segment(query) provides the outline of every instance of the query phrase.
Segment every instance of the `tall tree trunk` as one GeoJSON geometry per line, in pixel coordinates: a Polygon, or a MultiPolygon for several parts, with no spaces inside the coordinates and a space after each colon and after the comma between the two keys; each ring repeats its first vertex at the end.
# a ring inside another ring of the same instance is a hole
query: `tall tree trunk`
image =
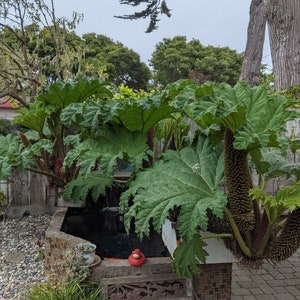
{"type": "Polygon", "coordinates": [[[266,10],[266,14],[270,39],[270,43],[275,83],[275,90],[281,90],[287,88],[292,85],[300,83],[300,0],[264,0],[266,10]]]}
{"type": "Polygon", "coordinates": [[[243,63],[240,77],[240,81],[244,81],[248,82],[251,86],[255,86],[259,84],[259,76],[261,64],[262,59],[265,36],[266,22],[266,18],[264,8],[264,0],[252,0],[250,8],[250,17],[248,26],[247,41],[243,63]]]}

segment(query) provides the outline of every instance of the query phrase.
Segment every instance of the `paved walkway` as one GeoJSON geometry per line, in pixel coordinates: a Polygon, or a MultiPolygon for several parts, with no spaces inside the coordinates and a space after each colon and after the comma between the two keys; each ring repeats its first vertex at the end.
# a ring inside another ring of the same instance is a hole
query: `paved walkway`
{"type": "Polygon", "coordinates": [[[300,300],[300,249],[288,260],[275,265],[271,263],[266,263],[260,268],[255,270],[248,267],[239,266],[235,264],[233,267],[232,288],[232,300],[300,300]]]}

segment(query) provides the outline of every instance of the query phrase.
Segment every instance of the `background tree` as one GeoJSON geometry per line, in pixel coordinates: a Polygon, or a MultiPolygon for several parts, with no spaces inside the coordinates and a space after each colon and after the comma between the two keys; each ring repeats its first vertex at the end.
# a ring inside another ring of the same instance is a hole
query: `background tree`
{"type": "Polygon", "coordinates": [[[277,1],[263,0],[265,7],[270,39],[270,44],[276,91],[279,90],[285,89],[292,85],[299,84],[300,82],[300,54],[299,50],[300,36],[300,0],[287,0],[277,1]]]}
{"type": "Polygon", "coordinates": [[[185,36],[177,36],[171,39],[166,37],[163,41],[157,44],[151,58],[150,63],[153,68],[154,75],[153,75],[155,83],[163,86],[182,78],[188,78],[191,71],[196,69],[201,71],[202,76],[212,81],[219,82],[224,82],[234,85],[240,76],[243,54],[239,54],[234,50],[224,47],[203,46],[199,41],[194,39],[189,42],[188,43],[185,36]]]}
{"type": "Polygon", "coordinates": [[[135,6],[145,3],[147,4],[145,8],[141,11],[130,15],[116,16],[119,18],[128,19],[133,20],[141,18],[145,18],[149,17],[150,18],[150,22],[148,27],[146,31],[147,33],[151,32],[156,29],[157,29],[157,22],[159,21],[158,16],[160,14],[164,14],[168,16],[169,18],[171,15],[170,10],[167,5],[165,0],[156,0],[152,1],[144,0],[120,0],[119,2],[122,4],[130,5],[135,6]]]}
{"type": "Polygon", "coordinates": [[[263,0],[252,0],[250,7],[250,17],[248,27],[247,36],[247,40],[240,78],[238,78],[242,81],[246,81],[252,86],[258,85],[260,81],[261,61],[262,61],[263,49],[265,38],[266,22],[266,18],[263,0]]]}
{"type": "Polygon", "coordinates": [[[117,85],[123,84],[134,89],[146,89],[151,75],[150,71],[146,64],[140,61],[140,56],[134,51],[129,49],[119,42],[115,42],[111,39],[103,35],[98,35],[94,33],[87,33],[82,36],[85,46],[85,59],[83,72],[89,75],[106,74],[108,80],[117,85]]]}
{"type": "MultiPolygon", "coordinates": [[[[276,91],[284,89],[292,85],[300,84],[300,55],[299,51],[300,33],[299,27],[300,21],[300,4],[299,0],[284,0],[280,1],[262,0],[252,0],[250,8],[250,17],[248,29],[247,44],[243,68],[240,79],[248,81],[254,86],[258,81],[263,48],[265,28],[267,22],[270,39],[270,44],[276,91]]],[[[165,0],[161,1],[133,0],[118,0],[122,4],[137,6],[146,4],[146,8],[134,13],[134,14],[122,16],[122,18],[129,19],[150,18],[150,23],[147,32],[150,32],[157,28],[158,14],[164,14],[170,18],[170,11],[165,0]]]]}
{"type": "Polygon", "coordinates": [[[42,0],[0,0],[0,77],[1,81],[0,86],[0,97],[10,97],[25,105],[29,98],[33,102],[39,88],[45,79],[45,70],[51,66],[51,70],[55,71],[57,77],[66,79],[72,72],[70,72],[77,61],[79,56],[77,52],[71,49],[66,41],[66,29],[73,30],[82,17],[80,14],[74,12],[71,20],[64,18],[56,18],[53,0],[48,5],[42,0]],[[47,55],[40,60],[39,55],[47,39],[52,41],[52,55],[47,55]]]}

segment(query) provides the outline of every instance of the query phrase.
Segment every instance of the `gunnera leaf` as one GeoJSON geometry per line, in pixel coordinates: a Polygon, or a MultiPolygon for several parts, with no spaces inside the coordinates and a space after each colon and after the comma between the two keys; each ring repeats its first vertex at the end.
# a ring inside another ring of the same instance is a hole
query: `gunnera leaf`
{"type": "Polygon", "coordinates": [[[127,191],[122,194],[121,199],[121,207],[125,214],[125,225],[129,230],[131,221],[135,218],[135,226],[137,234],[141,237],[149,234],[149,225],[151,221],[156,231],[160,232],[163,223],[169,215],[169,211],[176,207],[180,207],[180,212],[178,218],[178,229],[181,237],[186,241],[191,240],[193,235],[198,233],[199,228],[206,229],[208,220],[207,213],[208,208],[219,217],[223,217],[223,207],[226,206],[227,200],[226,195],[218,188],[224,177],[223,172],[224,158],[222,148],[214,148],[210,142],[208,137],[200,136],[197,142],[191,146],[184,148],[178,152],[169,150],[164,155],[163,160],[158,161],[151,167],[146,169],[138,174],[135,180],[131,182],[127,191]],[[128,204],[132,201],[133,205],[128,204]]]}

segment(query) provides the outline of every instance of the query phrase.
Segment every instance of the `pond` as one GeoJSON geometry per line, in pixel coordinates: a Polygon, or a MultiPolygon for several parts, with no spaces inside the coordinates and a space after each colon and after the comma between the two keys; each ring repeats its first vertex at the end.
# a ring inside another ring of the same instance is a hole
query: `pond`
{"type": "Polygon", "coordinates": [[[118,258],[127,259],[128,257],[134,249],[138,248],[143,252],[146,257],[162,257],[169,256],[168,251],[163,242],[160,235],[153,230],[150,230],[149,238],[146,237],[140,240],[135,233],[133,227],[129,234],[126,233],[123,222],[123,215],[119,213],[118,207],[108,207],[100,210],[84,208],[68,208],[61,230],[61,231],[74,236],[82,238],[91,242],[97,246],[96,253],[101,259],[108,258],[118,258]]]}

